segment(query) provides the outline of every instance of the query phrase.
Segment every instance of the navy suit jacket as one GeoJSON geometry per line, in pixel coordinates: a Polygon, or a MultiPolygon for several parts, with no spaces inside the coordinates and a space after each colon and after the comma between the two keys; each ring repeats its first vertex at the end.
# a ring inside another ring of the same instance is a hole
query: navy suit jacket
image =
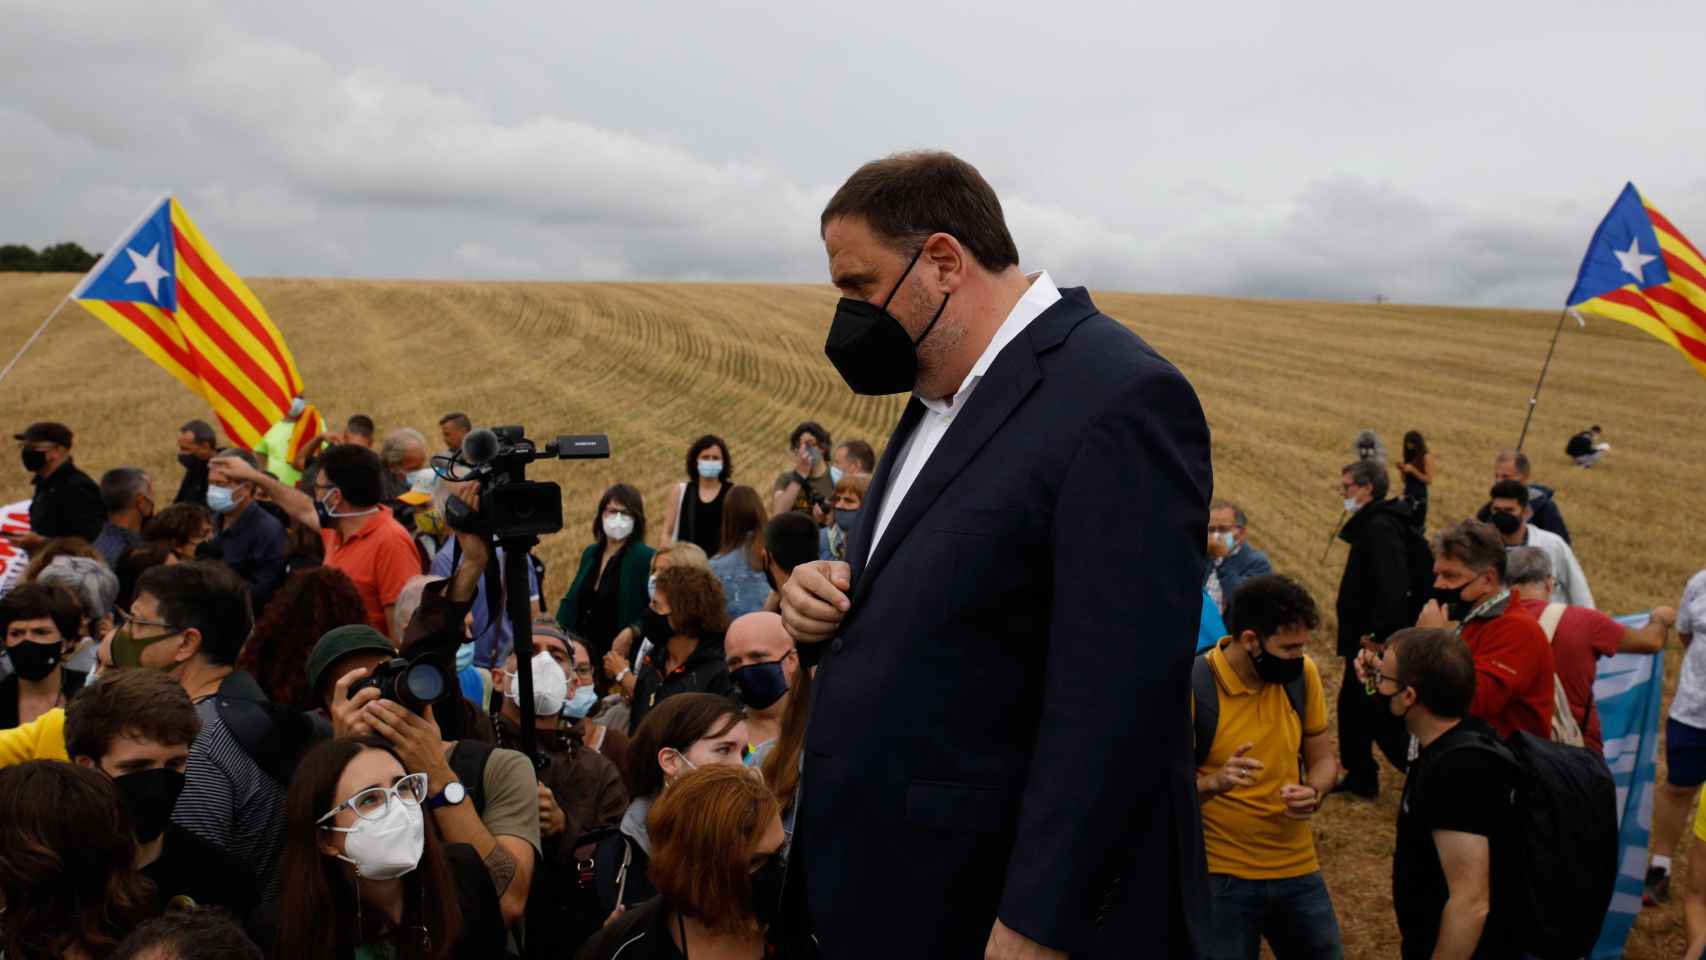
{"type": "Polygon", "coordinates": [[[867,563],[867,549],[896,458],[924,410],[916,398],[908,404],[877,469],[849,549],[853,603],[840,632],[819,654],[790,873],[820,947],[828,957],[979,957],[995,920],[1047,946],[1085,956],[1194,956],[1193,933],[1205,919],[1207,895],[1187,698],[1207,558],[1203,539],[1211,481],[1209,432],[1195,393],[1179,371],[1072,288],[1001,352],[901,502],[867,563]]]}

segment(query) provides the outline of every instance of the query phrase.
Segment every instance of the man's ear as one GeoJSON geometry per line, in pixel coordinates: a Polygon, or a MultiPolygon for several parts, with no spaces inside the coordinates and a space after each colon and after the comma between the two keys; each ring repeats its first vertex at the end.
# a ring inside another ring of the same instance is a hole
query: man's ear
{"type": "Polygon", "coordinates": [[[70,759],[74,763],[86,769],[98,769],[98,766],[92,758],[85,756],[77,756],[70,759]]]}
{"type": "Polygon", "coordinates": [[[1241,643],[1248,641],[1255,641],[1260,648],[1260,636],[1253,630],[1244,630],[1237,636],[1237,640],[1241,643]]]}
{"type": "Polygon", "coordinates": [[[191,627],[185,630],[178,638],[178,647],[174,654],[173,667],[179,666],[194,658],[201,650],[203,638],[198,628],[191,627]]]}
{"type": "Polygon", "coordinates": [[[937,232],[926,239],[921,258],[921,267],[927,264],[935,270],[936,276],[932,285],[937,293],[953,293],[965,282],[969,261],[969,254],[957,239],[946,233],[937,232]]]}

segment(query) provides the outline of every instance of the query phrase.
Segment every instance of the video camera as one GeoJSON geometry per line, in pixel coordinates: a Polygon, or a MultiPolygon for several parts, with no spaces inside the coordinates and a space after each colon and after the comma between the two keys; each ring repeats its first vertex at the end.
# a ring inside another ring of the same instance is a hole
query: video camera
{"type": "Polygon", "coordinates": [[[558,483],[525,480],[526,464],[542,459],[605,459],[611,455],[606,435],[563,435],[540,448],[525,437],[525,427],[514,425],[472,430],[457,453],[433,457],[434,468],[440,477],[456,482],[475,481],[479,483],[479,507],[476,511],[458,497],[451,496],[445,504],[445,521],[454,530],[485,535],[498,540],[541,536],[562,530],[562,494],[558,483]]]}

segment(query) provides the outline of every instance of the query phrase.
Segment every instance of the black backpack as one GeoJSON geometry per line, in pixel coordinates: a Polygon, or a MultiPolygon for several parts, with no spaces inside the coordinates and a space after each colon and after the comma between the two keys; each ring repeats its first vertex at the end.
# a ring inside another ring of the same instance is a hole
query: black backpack
{"type": "MultiPolygon", "coordinates": [[[[1206,761],[1216,734],[1219,711],[1219,695],[1212,667],[1206,652],[1195,658],[1192,668],[1191,686],[1195,705],[1193,719],[1195,739],[1195,763],[1200,768],[1206,761]]],[[[1300,671],[1298,677],[1286,684],[1284,688],[1290,703],[1301,720],[1305,713],[1307,692],[1305,672],[1300,671]]]]}
{"type": "Polygon", "coordinates": [[[1511,816],[1504,834],[1493,841],[1495,901],[1501,910],[1510,910],[1508,928],[1517,933],[1522,951],[1541,960],[1573,960],[1588,955],[1596,943],[1610,905],[1619,868],[1620,845],[1615,783],[1601,755],[1586,748],[1564,745],[1520,730],[1505,742],[1482,736],[1451,749],[1481,749],[1500,756],[1516,770],[1511,816]]]}

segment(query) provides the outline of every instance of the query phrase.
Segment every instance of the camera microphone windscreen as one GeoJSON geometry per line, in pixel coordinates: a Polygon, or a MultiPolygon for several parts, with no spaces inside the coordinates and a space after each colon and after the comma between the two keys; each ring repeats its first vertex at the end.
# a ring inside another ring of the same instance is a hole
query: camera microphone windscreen
{"type": "Polygon", "coordinates": [[[478,466],[494,458],[500,450],[500,441],[495,432],[486,428],[472,430],[465,438],[461,450],[463,460],[469,465],[478,466]]]}

